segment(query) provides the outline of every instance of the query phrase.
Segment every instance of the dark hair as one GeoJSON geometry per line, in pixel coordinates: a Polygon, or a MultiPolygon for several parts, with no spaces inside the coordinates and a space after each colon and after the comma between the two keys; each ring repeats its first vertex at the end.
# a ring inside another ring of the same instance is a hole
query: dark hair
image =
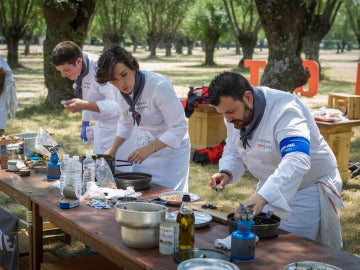
{"type": "Polygon", "coordinates": [[[139,64],[135,57],[133,57],[131,53],[125,50],[124,48],[117,45],[113,45],[107,49],[100,57],[97,63],[96,76],[96,81],[100,84],[104,84],[114,79],[113,71],[116,64],[118,63],[122,63],[129,68],[137,72],[139,71],[139,64]]]}
{"type": "Polygon", "coordinates": [[[54,49],[53,49],[51,57],[51,62],[56,66],[62,65],[65,64],[70,64],[75,65],[77,59],[83,57],[82,51],[79,45],[71,41],[65,41],[58,43],[54,49]]]}
{"type": "Polygon", "coordinates": [[[243,101],[243,96],[245,91],[249,91],[253,92],[252,88],[246,78],[241,75],[237,73],[231,72],[223,72],[215,77],[211,82],[208,89],[209,100],[210,104],[215,106],[219,105],[221,96],[227,96],[232,97],[234,100],[243,101]]]}

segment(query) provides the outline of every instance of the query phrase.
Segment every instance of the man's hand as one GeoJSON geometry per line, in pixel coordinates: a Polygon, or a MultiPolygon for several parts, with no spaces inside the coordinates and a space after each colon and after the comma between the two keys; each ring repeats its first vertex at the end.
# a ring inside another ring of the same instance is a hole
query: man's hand
{"type": "Polygon", "coordinates": [[[80,136],[83,143],[87,143],[88,139],[86,135],[86,128],[89,126],[90,122],[88,121],[83,121],[82,124],[82,128],[80,136]]]}
{"type": "Polygon", "coordinates": [[[214,189],[218,186],[220,189],[221,190],[225,189],[225,187],[230,181],[229,177],[227,174],[218,172],[216,173],[210,177],[209,184],[210,185],[212,189],[214,189]]]}
{"type": "Polygon", "coordinates": [[[65,101],[64,105],[65,109],[73,113],[78,112],[80,112],[85,109],[85,104],[89,103],[88,102],[78,98],[73,98],[75,99],[72,99],[65,101]]]}
{"type": "MultiPolygon", "coordinates": [[[[253,205],[252,209],[253,211],[253,213],[251,217],[249,218],[253,219],[256,216],[261,213],[263,208],[267,203],[267,202],[262,196],[257,193],[247,200],[241,203],[246,207],[253,205]]],[[[240,210],[240,206],[237,206],[234,217],[237,219],[239,218],[239,214],[238,213],[240,210]]]]}

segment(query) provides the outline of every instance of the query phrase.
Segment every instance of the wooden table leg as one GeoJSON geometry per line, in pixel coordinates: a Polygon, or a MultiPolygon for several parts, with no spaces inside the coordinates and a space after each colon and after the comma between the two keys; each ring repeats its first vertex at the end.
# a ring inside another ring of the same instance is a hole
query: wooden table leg
{"type": "Polygon", "coordinates": [[[32,204],[32,222],[33,226],[32,231],[32,248],[33,252],[32,257],[32,269],[36,270],[40,269],[41,264],[43,261],[43,221],[42,217],[38,215],[38,207],[33,201],[32,204]]]}

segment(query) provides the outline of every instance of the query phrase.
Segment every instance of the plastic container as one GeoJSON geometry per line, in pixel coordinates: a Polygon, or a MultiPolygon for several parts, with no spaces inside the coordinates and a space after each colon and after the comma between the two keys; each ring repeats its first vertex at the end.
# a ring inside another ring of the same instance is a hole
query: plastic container
{"type": "MultiPolygon", "coordinates": [[[[69,186],[71,186],[76,198],[79,200],[82,192],[82,176],[81,178],[82,167],[81,163],[79,160],[79,156],[73,156],[73,158],[69,158],[68,163],[66,167],[66,184],[64,188],[64,189],[69,186]]],[[[63,195],[66,197],[66,194],[63,195]]]]}
{"type": "Polygon", "coordinates": [[[64,154],[60,166],[60,191],[61,197],[65,196],[63,194],[64,187],[65,187],[67,183],[66,170],[68,162],[70,157],[69,154],[64,154]]]}
{"type": "Polygon", "coordinates": [[[36,153],[35,145],[35,141],[37,136],[37,133],[25,133],[23,134],[16,134],[15,136],[19,137],[20,138],[24,139],[24,154],[27,156],[32,156],[32,154],[36,153]]]}
{"type": "Polygon", "coordinates": [[[92,153],[86,153],[86,156],[84,160],[83,161],[82,168],[83,166],[82,184],[83,190],[83,194],[86,192],[87,188],[87,183],[96,181],[95,180],[95,162],[92,157],[92,153]]]}

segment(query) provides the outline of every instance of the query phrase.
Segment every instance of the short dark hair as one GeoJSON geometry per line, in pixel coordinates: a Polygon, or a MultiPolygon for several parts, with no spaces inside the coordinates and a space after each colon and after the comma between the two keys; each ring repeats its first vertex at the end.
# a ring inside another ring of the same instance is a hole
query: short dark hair
{"type": "Polygon", "coordinates": [[[118,45],[113,45],[107,49],[100,57],[98,61],[96,72],[96,81],[100,84],[104,84],[114,79],[113,71],[116,64],[118,63],[122,63],[129,68],[137,72],[139,71],[139,64],[135,57],[131,53],[127,51],[122,47],[118,45]]]}
{"type": "Polygon", "coordinates": [[[70,64],[75,65],[77,59],[83,57],[82,51],[79,45],[72,41],[64,41],[59,43],[58,43],[54,49],[53,49],[51,57],[51,62],[56,66],[67,64],[70,64]]]}
{"type": "Polygon", "coordinates": [[[221,96],[227,96],[232,97],[234,100],[243,101],[243,96],[245,91],[249,91],[253,92],[252,88],[249,83],[248,80],[241,75],[237,73],[231,72],[223,72],[215,77],[211,82],[208,89],[209,100],[210,104],[215,106],[219,105],[221,96]]]}

